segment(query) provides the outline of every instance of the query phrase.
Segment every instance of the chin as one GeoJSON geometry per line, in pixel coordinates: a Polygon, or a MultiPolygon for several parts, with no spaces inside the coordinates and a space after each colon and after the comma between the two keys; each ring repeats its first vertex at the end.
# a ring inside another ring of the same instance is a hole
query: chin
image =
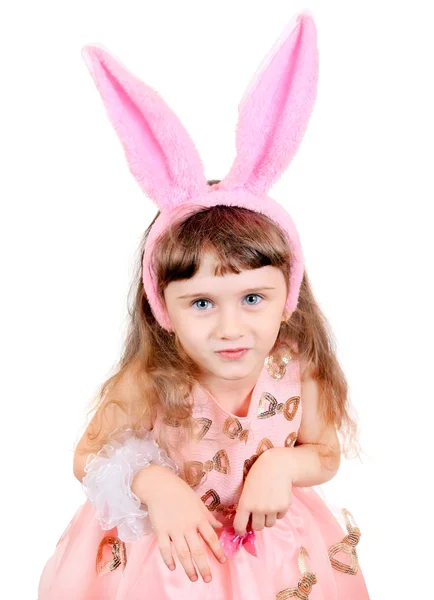
{"type": "Polygon", "coordinates": [[[218,376],[228,379],[239,379],[250,376],[257,366],[246,362],[244,363],[236,361],[232,361],[234,362],[229,362],[223,365],[220,365],[216,371],[218,370],[218,376]]]}
{"type": "MultiPolygon", "coordinates": [[[[247,377],[252,374],[252,372],[260,367],[256,356],[252,361],[252,357],[248,360],[241,359],[237,361],[222,361],[217,355],[214,361],[201,361],[197,359],[195,361],[199,366],[202,373],[223,379],[230,380],[237,380],[247,377]]],[[[263,365],[263,359],[261,362],[261,368],[263,365]]]]}

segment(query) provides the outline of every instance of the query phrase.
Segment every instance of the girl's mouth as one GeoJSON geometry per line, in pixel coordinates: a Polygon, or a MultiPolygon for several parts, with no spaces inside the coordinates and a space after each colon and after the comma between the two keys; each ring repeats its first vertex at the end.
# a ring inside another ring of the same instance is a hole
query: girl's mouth
{"type": "Polygon", "coordinates": [[[216,353],[223,358],[231,360],[235,360],[239,359],[245,355],[249,349],[247,348],[242,348],[242,349],[227,351],[221,351],[216,353]]]}

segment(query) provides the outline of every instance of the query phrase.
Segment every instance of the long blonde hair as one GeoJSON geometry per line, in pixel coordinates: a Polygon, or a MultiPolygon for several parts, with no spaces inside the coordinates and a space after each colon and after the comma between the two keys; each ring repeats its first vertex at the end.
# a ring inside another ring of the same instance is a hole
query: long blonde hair
{"type": "MultiPolygon", "coordinates": [[[[161,327],[152,314],[143,285],[142,268],[144,247],[149,231],[159,214],[158,212],[141,239],[134,279],[128,296],[133,299],[128,308],[128,328],[124,346],[113,375],[101,385],[89,408],[88,416],[96,411],[101,413],[99,421],[110,404],[115,404],[127,413],[131,428],[139,430],[144,420],[154,419],[157,411],[161,411],[165,421],[180,421],[189,437],[192,433],[193,422],[190,392],[195,381],[196,366],[179,344],[177,338],[161,327]],[[133,404],[113,393],[117,382],[133,364],[139,395],[133,404]]],[[[157,242],[153,256],[158,280],[158,292],[163,300],[164,288],[172,281],[193,277],[200,267],[200,258],[204,251],[212,251],[218,258],[217,276],[271,265],[281,270],[287,280],[292,256],[283,231],[265,215],[240,207],[218,205],[204,209],[173,225],[157,242]]],[[[279,332],[272,353],[279,353],[281,349],[289,346],[295,359],[303,358],[320,384],[319,409],[326,424],[334,424],[340,436],[344,455],[349,458],[351,449],[358,456],[357,423],[351,413],[352,407],[348,398],[348,384],[336,356],[336,343],[328,323],[315,300],[306,271],[301,284],[298,306],[279,332]]],[[[99,439],[100,429],[90,436],[89,441],[98,439],[99,448],[108,439],[99,439]]],[[[220,180],[210,180],[207,184],[212,185],[220,180]]]]}

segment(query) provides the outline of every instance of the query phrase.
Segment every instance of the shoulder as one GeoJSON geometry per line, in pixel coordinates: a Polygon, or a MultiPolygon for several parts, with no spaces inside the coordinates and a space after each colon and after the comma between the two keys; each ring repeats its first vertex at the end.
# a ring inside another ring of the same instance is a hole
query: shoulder
{"type": "Polygon", "coordinates": [[[305,356],[300,356],[297,342],[291,341],[289,344],[289,348],[291,359],[299,362],[300,376],[301,381],[312,378],[313,377],[314,369],[305,356]]]}
{"type": "Polygon", "coordinates": [[[300,381],[302,404],[303,402],[303,412],[312,412],[319,413],[320,393],[320,381],[315,377],[314,368],[305,358],[299,358],[300,381]]]}
{"type": "Polygon", "coordinates": [[[300,370],[300,378],[302,382],[307,379],[311,378],[313,373],[313,369],[311,365],[309,363],[306,358],[302,357],[298,358],[298,359],[300,370]]]}
{"type": "Polygon", "coordinates": [[[140,391],[140,381],[143,374],[139,361],[136,359],[130,362],[124,369],[120,376],[112,388],[113,395],[118,395],[124,401],[129,404],[139,401],[141,396],[140,391]]]}
{"type": "Polygon", "coordinates": [[[305,357],[298,357],[300,376],[301,398],[303,405],[303,411],[305,414],[309,414],[310,418],[314,417],[319,418],[321,399],[321,383],[317,376],[317,372],[315,366],[305,357]]]}
{"type": "Polygon", "coordinates": [[[147,376],[139,360],[134,359],[125,368],[118,379],[108,393],[104,403],[108,406],[113,405],[114,414],[120,409],[127,415],[129,419],[139,414],[141,414],[145,420],[142,425],[147,429],[152,429],[152,422],[148,419],[146,410],[150,404],[145,397],[144,390],[146,390],[146,383],[145,379],[147,376]]]}
{"type": "Polygon", "coordinates": [[[315,375],[315,367],[304,358],[300,358],[301,399],[302,405],[302,417],[297,439],[298,444],[309,443],[324,444],[334,449],[338,454],[340,451],[340,445],[335,424],[327,422],[327,420],[324,416],[324,403],[327,403],[327,398],[321,398],[322,391],[320,382],[315,375]]]}
{"type": "Polygon", "coordinates": [[[97,407],[96,411],[86,429],[75,450],[87,452],[94,445],[89,443],[93,439],[98,446],[105,442],[111,434],[116,430],[130,426],[136,420],[136,416],[140,414],[142,424],[145,429],[151,430],[153,425],[150,411],[146,411],[146,404],[140,384],[142,380],[138,363],[132,361],[109,388],[106,394],[97,407]]]}

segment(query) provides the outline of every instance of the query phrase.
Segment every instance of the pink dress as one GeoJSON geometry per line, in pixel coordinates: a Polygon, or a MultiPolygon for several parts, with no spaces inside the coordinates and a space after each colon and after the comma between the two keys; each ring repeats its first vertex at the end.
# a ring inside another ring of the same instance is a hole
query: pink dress
{"type": "MultiPolygon", "coordinates": [[[[178,462],[182,476],[201,497],[208,508],[225,526],[218,532],[229,555],[225,564],[219,563],[209,548],[205,545],[213,578],[211,583],[190,581],[174,553],[176,568],[172,573],[162,561],[155,535],[151,533],[134,542],[124,542],[117,537],[117,529],[102,531],[88,500],[78,509],[56,546],[54,553],[45,566],[39,582],[38,600],[196,600],[284,600],[290,598],[317,600],[367,600],[369,596],[357,555],[360,532],[350,512],[344,510],[337,516],[314,489],[293,487],[293,502],[286,515],[273,526],[256,532],[254,542],[251,534],[235,542],[230,528],[245,476],[259,455],[271,447],[289,447],[294,444],[301,421],[302,406],[299,362],[289,357],[289,362],[277,364],[268,358],[253,392],[247,416],[238,417],[228,412],[198,383],[194,391],[194,416],[197,424],[196,441],[189,445],[188,450],[178,462]]],[[[177,423],[162,423],[158,418],[153,430],[157,439],[162,426],[169,436],[176,434],[177,423]]]]}

